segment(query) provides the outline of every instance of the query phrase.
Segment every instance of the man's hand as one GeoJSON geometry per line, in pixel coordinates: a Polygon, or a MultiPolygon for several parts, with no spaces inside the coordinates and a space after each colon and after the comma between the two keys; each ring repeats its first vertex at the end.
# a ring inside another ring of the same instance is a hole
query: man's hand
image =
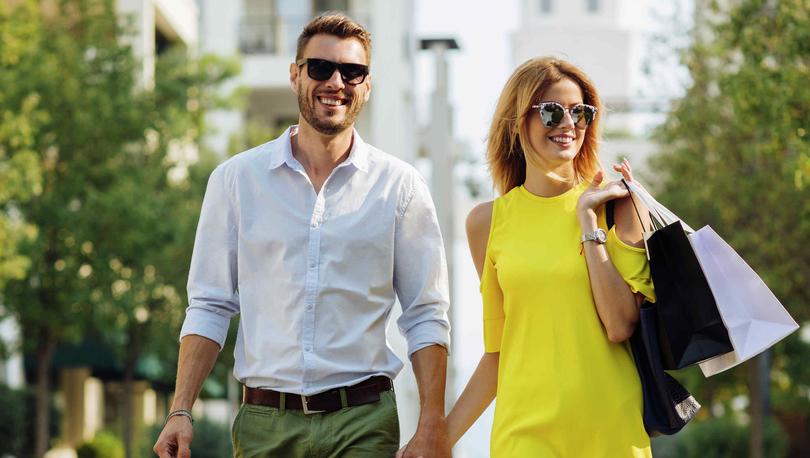
{"type": "Polygon", "coordinates": [[[186,417],[177,415],[169,418],[152,450],[161,458],[191,458],[191,453],[189,447],[193,437],[193,431],[191,421],[186,417]]]}
{"type": "Polygon", "coordinates": [[[411,440],[397,452],[396,458],[447,458],[451,457],[451,448],[448,435],[446,418],[443,416],[437,416],[430,419],[420,419],[416,432],[411,440]]]}

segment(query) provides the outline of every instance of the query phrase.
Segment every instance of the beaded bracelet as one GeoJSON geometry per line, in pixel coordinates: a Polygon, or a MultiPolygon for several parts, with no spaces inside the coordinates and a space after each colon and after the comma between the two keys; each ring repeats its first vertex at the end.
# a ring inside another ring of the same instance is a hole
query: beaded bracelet
{"type": "Polygon", "coordinates": [[[164,427],[167,422],[171,417],[178,416],[183,416],[189,419],[189,420],[193,425],[194,421],[194,420],[192,415],[190,411],[185,409],[180,409],[172,411],[168,414],[164,423],[164,427]]]}

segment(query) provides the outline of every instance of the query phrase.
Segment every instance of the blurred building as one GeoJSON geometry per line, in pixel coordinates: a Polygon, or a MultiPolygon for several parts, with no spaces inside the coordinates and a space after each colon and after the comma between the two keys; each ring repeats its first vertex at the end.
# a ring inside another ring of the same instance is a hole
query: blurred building
{"type": "MultiPolygon", "coordinates": [[[[234,142],[239,138],[259,143],[267,141],[298,120],[298,104],[289,82],[289,66],[295,59],[298,36],[306,23],[319,14],[328,11],[343,12],[366,27],[372,35],[371,81],[372,85],[371,97],[356,122],[356,128],[365,141],[408,162],[414,162],[419,146],[415,101],[414,54],[419,44],[414,36],[414,3],[408,0],[198,0],[200,11],[200,53],[240,57],[242,73],[226,91],[241,90],[246,93],[246,103],[241,109],[211,113],[206,121],[211,129],[206,145],[222,157],[256,145],[234,142]],[[264,132],[264,137],[257,139],[248,132],[264,132]]],[[[415,430],[418,414],[418,392],[406,353],[406,344],[393,324],[388,331],[389,344],[407,365],[396,380],[402,438],[406,441],[415,430]]],[[[395,322],[400,312],[398,304],[391,315],[391,323],[395,322]]]]}
{"type": "Polygon", "coordinates": [[[570,61],[584,70],[593,80],[606,108],[602,124],[604,139],[600,154],[604,167],[626,155],[636,167],[644,165],[648,156],[655,150],[655,144],[645,139],[650,129],[662,121],[669,104],[668,98],[659,96],[644,71],[647,46],[651,30],[655,25],[650,16],[651,1],[644,0],[521,0],[521,26],[512,36],[513,62],[515,67],[531,57],[551,55],[570,61]]]}

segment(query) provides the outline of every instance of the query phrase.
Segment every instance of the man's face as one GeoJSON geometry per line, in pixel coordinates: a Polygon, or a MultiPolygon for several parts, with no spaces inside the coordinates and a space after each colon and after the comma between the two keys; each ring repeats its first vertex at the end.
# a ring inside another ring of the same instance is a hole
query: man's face
{"type": "MultiPolygon", "coordinates": [[[[371,86],[369,74],[361,84],[353,85],[344,82],[339,71],[335,71],[328,80],[318,81],[309,77],[306,64],[299,67],[294,62],[290,67],[290,79],[292,88],[297,94],[299,110],[303,120],[319,132],[326,135],[335,135],[352,127],[363,106],[369,97],[371,86]]],[[[313,58],[326,60],[337,63],[349,63],[366,65],[368,61],[366,53],[361,42],[353,38],[343,39],[333,35],[319,34],[312,37],[305,48],[302,57],[306,59],[313,58]]]]}

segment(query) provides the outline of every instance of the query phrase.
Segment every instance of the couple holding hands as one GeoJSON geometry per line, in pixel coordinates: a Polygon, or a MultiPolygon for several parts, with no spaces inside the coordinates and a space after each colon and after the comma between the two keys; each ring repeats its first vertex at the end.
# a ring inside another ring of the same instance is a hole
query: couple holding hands
{"type": "MultiPolygon", "coordinates": [[[[643,425],[641,385],[626,341],[632,334],[643,298],[655,299],[640,229],[627,190],[618,182],[605,183],[597,155],[601,104],[595,87],[583,72],[568,62],[552,58],[531,59],[515,70],[501,93],[488,136],[487,159],[499,198],[474,207],[466,222],[470,250],[479,275],[483,305],[484,352],[475,372],[448,415],[445,411],[445,380],[449,341],[447,273],[440,229],[426,182],[411,166],[365,143],[352,126],[371,92],[369,32],[345,15],[327,14],[313,19],[299,35],[296,61],[290,65],[290,85],[299,100],[299,122],[276,139],[226,160],[211,173],[198,226],[188,283],[189,304],[181,333],[176,389],[172,407],[154,450],[159,457],[188,457],[193,431],[191,409],[224,343],[231,316],[241,314],[235,350],[234,376],[244,385],[244,398],[232,428],[235,457],[448,457],[452,446],[497,396],[491,443],[492,457],[651,457],[649,439],[643,425]],[[392,380],[404,365],[386,344],[385,328],[397,298],[403,310],[396,324],[405,338],[418,386],[421,410],[416,434],[401,448],[392,380]],[[615,199],[615,227],[606,228],[604,203],[615,199]]],[[[630,165],[626,162],[612,167],[631,181],[630,165]]]]}

